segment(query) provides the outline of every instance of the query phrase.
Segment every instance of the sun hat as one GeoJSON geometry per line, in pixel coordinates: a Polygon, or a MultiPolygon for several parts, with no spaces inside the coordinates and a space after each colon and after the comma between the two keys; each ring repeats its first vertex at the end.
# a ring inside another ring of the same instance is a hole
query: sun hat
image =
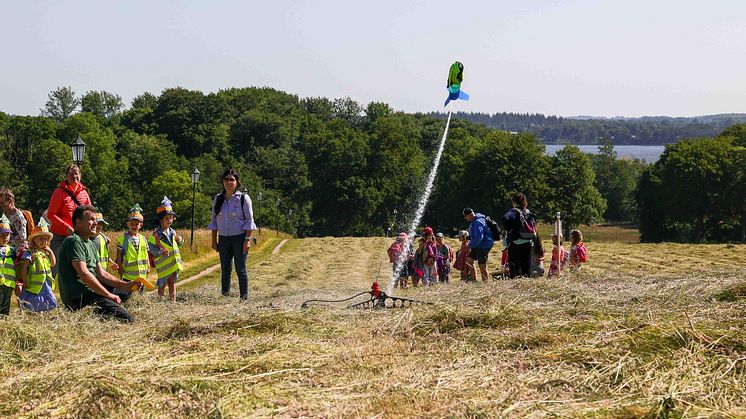
{"type": "Polygon", "coordinates": [[[98,223],[102,223],[108,226],[110,224],[103,218],[103,214],[99,212],[95,214],[96,222],[98,223]]]}
{"type": "Polygon", "coordinates": [[[53,234],[49,230],[49,224],[42,218],[39,222],[34,228],[31,232],[28,237],[28,242],[32,242],[34,238],[41,236],[46,236],[50,241],[53,237],[53,234]]]}
{"type": "Polygon", "coordinates": [[[436,237],[441,238],[445,237],[444,236],[442,232],[438,232],[436,235],[436,237]]]}
{"type": "Polygon", "coordinates": [[[423,234],[433,234],[433,230],[432,227],[426,226],[423,230],[423,234]]]}

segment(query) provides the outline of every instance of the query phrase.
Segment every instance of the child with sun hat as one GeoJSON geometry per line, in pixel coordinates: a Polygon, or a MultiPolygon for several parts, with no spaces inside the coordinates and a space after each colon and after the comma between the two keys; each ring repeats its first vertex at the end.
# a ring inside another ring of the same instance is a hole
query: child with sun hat
{"type": "Polygon", "coordinates": [[[49,229],[49,224],[42,218],[37,225],[31,232],[28,238],[29,247],[24,252],[19,263],[18,275],[23,281],[23,289],[20,296],[21,308],[34,312],[42,312],[55,309],[58,305],[57,301],[53,293],[53,278],[51,269],[56,263],[56,258],[49,245],[53,236],[49,229]]]}
{"type": "Polygon", "coordinates": [[[161,298],[164,293],[167,284],[169,291],[169,297],[172,302],[176,302],[176,294],[175,283],[178,279],[180,272],[183,268],[179,247],[183,239],[171,226],[176,218],[176,214],[173,210],[171,201],[165,195],[157,211],[157,226],[148,240],[149,251],[155,257],[155,265],[158,279],[157,281],[158,293],[161,298]]]}

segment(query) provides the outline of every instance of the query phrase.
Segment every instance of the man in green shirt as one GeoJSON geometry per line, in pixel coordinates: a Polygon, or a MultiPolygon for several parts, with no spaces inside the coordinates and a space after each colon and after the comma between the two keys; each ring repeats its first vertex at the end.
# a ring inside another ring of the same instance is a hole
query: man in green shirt
{"type": "Polygon", "coordinates": [[[135,321],[132,315],[122,306],[120,297],[107,290],[104,285],[123,290],[130,290],[131,283],[118,279],[104,270],[98,260],[98,256],[91,239],[95,234],[97,225],[95,207],[88,205],[80,205],[74,211],[72,217],[74,232],[64,240],[61,246],[58,260],[60,295],[65,306],[69,309],[75,311],[89,305],[97,306],[94,312],[106,316],[110,316],[125,322],[135,321]]]}

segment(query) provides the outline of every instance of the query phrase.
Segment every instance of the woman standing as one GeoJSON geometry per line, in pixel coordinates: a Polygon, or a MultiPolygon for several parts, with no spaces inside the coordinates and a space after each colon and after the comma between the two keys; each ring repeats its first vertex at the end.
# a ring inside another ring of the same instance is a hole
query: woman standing
{"type": "Polygon", "coordinates": [[[243,301],[248,299],[248,275],[246,267],[246,260],[249,250],[252,232],[257,228],[254,222],[251,200],[249,196],[239,191],[241,185],[239,176],[235,170],[229,169],[224,172],[222,177],[223,191],[215,197],[212,209],[212,220],[207,228],[212,231],[212,248],[220,253],[222,296],[228,296],[230,292],[232,266],[235,260],[235,268],[238,278],[240,297],[243,301]]]}
{"type": "Polygon", "coordinates": [[[503,222],[504,228],[507,232],[508,250],[508,256],[510,273],[510,277],[525,276],[527,277],[531,275],[531,258],[532,242],[536,237],[536,216],[528,210],[526,197],[522,193],[518,193],[512,197],[512,208],[504,215],[503,222]]]}
{"type": "MultiPolygon", "coordinates": [[[[59,184],[53,193],[47,211],[47,216],[51,225],[51,231],[54,236],[50,243],[50,247],[54,253],[55,257],[59,258],[59,251],[63,240],[74,232],[72,221],[72,215],[74,210],[81,205],[91,205],[91,200],[85,186],[81,182],[81,173],[80,169],[77,165],[73,164],[66,168],[66,179],[59,184]]],[[[53,276],[57,275],[57,265],[52,267],[53,276]]]]}

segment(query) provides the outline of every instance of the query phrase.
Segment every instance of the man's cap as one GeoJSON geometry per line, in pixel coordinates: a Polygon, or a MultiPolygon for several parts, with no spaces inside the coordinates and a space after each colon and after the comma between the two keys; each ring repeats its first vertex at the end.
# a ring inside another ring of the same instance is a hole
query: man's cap
{"type": "Polygon", "coordinates": [[[467,207],[463,209],[463,215],[465,216],[471,214],[475,213],[474,212],[472,208],[467,207]]]}
{"type": "Polygon", "coordinates": [[[444,236],[442,232],[438,232],[436,235],[436,237],[443,238],[444,236]]]}

